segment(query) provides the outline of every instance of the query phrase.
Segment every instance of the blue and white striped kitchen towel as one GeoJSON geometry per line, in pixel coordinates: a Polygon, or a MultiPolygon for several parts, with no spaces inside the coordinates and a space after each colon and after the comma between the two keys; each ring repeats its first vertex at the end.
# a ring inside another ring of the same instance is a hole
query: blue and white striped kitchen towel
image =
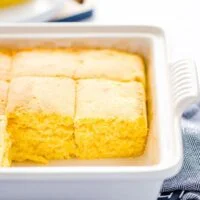
{"type": "Polygon", "coordinates": [[[199,104],[193,105],[183,114],[182,121],[182,128],[184,148],[184,162],[183,167],[179,174],[172,178],[167,180],[164,182],[160,197],[159,196],[158,200],[200,200],[200,102],[199,104]]]}

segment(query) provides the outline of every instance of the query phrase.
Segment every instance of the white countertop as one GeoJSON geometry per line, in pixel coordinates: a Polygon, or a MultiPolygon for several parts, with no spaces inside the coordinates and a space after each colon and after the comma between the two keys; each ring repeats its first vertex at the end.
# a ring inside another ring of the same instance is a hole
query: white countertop
{"type": "Polygon", "coordinates": [[[96,13],[91,21],[95,23],[108,24],[131,24],[154,25],[162,27],[165,31],[168,44],[169,56],[171,62],[180,59],[186,58],[190,58],[194,59],[200,68],[200,21],[200,0],[96,0],[96,13]]]}

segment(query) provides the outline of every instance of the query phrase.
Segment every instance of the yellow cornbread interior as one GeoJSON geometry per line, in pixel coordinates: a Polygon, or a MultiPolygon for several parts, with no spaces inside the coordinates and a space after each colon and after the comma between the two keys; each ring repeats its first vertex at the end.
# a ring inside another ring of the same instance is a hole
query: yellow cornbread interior
{"type": "Polygon", "coordinates": [[[10,153],[11,142],[9,134],[6,132],[6,128],[7,122],[5,115],[5,111],[6,107],[8,90],[8,83],[5,81],[0,80],[0,166],[2,167],[6,167],[10,166],[11,162],[11,158],[10,153]]]}
{"type": "Polygon", "coordinates": [[[75,140],[78,147],[77,157],[84,159],[110,158],[134,157],[139,156],[143,154],[146,142],[147,134],[146,119],[141,117],[134,121],[129,121],[117,119],[112,119],[108,120],[100,119],[86,119],[80,120],[76,123],[75,136],[75,140]]]}
{"type": "Polygon", "coordinates": [[[54,114],[30,113],[21,113],[20,111],[16,111],[15,113],[8,116],[9,121],[8,128],[8,132],[13,134],[11,135],[12,143],[11,156],[13,161],[21,162],[27,160],[42,163],[46,163],[50,160],[54,160],[67,159],[72,157],[74,153],[75,147],[73,136],[73,122],[72,118],[68,117],[64,117],[54,114]]]}
{"type": "Polygon", "coordinates": [[[13,79],[10,86],[10,93],[8,97],[7,115],[8,121],[7,131],[10,133],[12,142],[11,155],[13,161],[21,162],[27,160],[36,162],[45,163],[49,160],[63,159],[67,159],[73,156],[75,147],[73,136],[74,132],[73,122],[75,89],[74,81],[66,78],[54,78],[48,77],[44,78],[38,77],[23,77],[19,78],[13,79]]]}
{"type": "Polygon", "coordinates": [[[105,158],[134,157],[143,154],[146,142],[147,134],[147,121],[146,117],[145,94],[144,89],[142,84],[137,82],[121,83],[113,81],[97,80],[81,80],[78,84],[75,123],[75,140],[78,149],[77,156],[84,159],[105,158]]]}
{"type": "Polygon", "coordinates": [[[83,159],[117,158],[141,156],[145,149],[148,132],[147,127],[145,81],[144,63],[141,57],[137,55],[111,49],[69,49],[39,49],[15,51],[10,54],[0,53],[0,69],[4,69],[0,73],[0,91],[4,91],[2,96],[0,92],[0,113],[7,116],[7,130],[9,141],[6,139],[4,144],[12,142],[12,145],[4,145],[3,165],[10,165],[10,161],[20,162],[29,161],[40,163],[46,163],[50,160],[58,160],[74,158],[83,159]]]}
{"type": "Polygon", "coordinates": [[[1,114],[0,119],[0,167],[9,167],[11,164],[11,151],[10,153],[11,145],[11,140],[9,135],[6,131],[5,128],[6,130],[6,121],[5,116],[2,116],[1,114]]]}

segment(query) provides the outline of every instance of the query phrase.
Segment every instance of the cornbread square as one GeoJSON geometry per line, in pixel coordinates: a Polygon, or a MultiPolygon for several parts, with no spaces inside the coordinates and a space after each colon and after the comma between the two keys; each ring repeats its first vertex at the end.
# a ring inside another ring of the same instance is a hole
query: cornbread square
{"type": "Polygon", "coordinates": [[[8,54],[6,53],[0,52],[0,80],[8,81],[10,78],[10,74],[12,61],[12,57],[8,54]]]}
{"type": "Polygon", "coordinates": [[[73,51],[62,50],[50,49],[32,49],[34,50],[21,51],[17,52],[14,56],[13,61],[13,75],[14,77],[25,76],[44,76],[63,77],[67,77],[72,78],[74,74],[75,70],[75,69],[79,64],[78,59],[73,51]]]}
{"type": "Polygon", "coordinates": [[[147,129],[146,108],[144,87],[143,87],[142,83],[136,82],[120,82],[105,80],[96,80],[89,79],[87,80],[82,80],[78,81],[77,90],[76,110],[75,119],[75,141],[77,145],[77,156],[83,159],[129,157],[134,157],[143,154],[146,142],[147,134],[147,129]]]}
{"type": "Polygon", "coordinates": [[[12,145],[11,156],[13,161],[23,161],[27,160],[44,163],[48,160],[61,159],[66,159],[71,157],[74,151],[73,125],[73,121],[75,105],[75,84],[73,80],[65,78],[41,77],[19,77],[21,78],[16,78],[11,81],[8,97],[7,113],[8,121],[8,132],[10,133],[13,144],[12,145]]]}
{"type": "Polygon", "coordinates": [[[1,81],[0,79],[0,115],[4,115],[5,114],[5,110],[7,101],[8,85],[8,83],[4,81],[1,81]]]}
{"type": "Polygon", "coordinates": [[[77,67],[76,71],[75,72],[75,78],[77,79],[90,78],[98,78],[111,80],[124,81],[137,81],[145,83],[144,63],[141,57],[135,54],[109,49],[89,49],[81,51],[79,56],[80,58],[80,62],[82,61],[81,67],[77,67]]]}

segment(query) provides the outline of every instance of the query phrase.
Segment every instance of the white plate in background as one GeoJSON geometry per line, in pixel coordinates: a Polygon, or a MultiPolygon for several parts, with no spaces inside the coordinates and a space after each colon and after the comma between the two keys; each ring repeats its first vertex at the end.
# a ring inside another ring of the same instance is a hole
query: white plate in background
{"type": "Polygon", "coordinates": [[[29,2],[24,4],[11,7],[3,9],[0,9],[0,22],[40,22],[47,21],[51,19],[57,14],[64,4],[65,0],[32,0],[29,2]]]}

